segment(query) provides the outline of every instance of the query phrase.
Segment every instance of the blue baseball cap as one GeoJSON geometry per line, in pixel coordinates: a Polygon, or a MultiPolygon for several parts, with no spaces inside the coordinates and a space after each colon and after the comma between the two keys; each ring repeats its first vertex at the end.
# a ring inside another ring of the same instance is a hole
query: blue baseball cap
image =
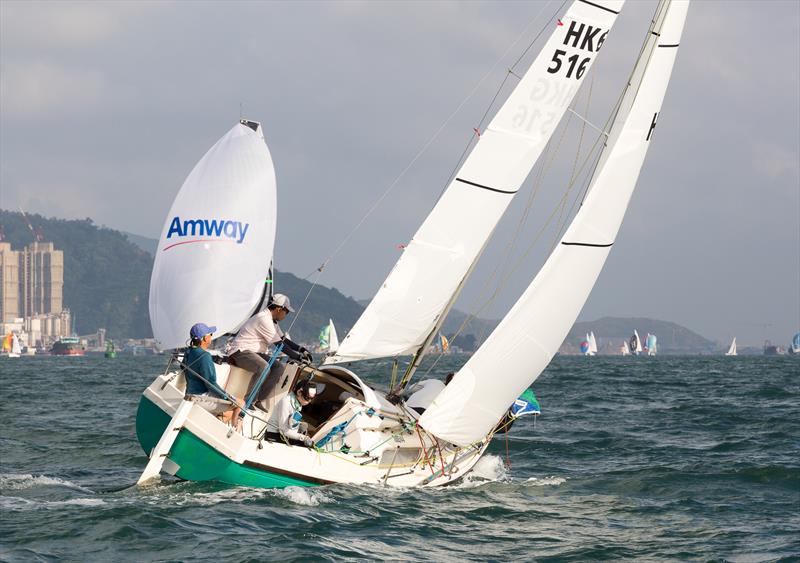
{"type": "Polygon", "coordinates": [[[205,335],[213,333],[217,331],[217,326],[209,326],[203,323],[197,323],[191,327],[190,331],[190,335],[192,338],[199,339],[203,338],[205,335]]]}

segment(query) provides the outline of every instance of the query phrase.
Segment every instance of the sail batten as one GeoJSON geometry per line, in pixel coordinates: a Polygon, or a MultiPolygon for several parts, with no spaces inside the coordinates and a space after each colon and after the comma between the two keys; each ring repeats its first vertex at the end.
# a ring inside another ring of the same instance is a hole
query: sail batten
{"type": "Polygon", "coordinates": [[[410,242],[369,305],[341,343],[339,351],[325,363],[415,354],[433,337],[509,204],[529,174],[589,71],[604,40],[625,0],[597,0],[591,4],[575,1],[559,21],[544,47],[479,138],[472,151],[410,242]],[[598,5],[610,10],[598,10],[598,5]]]}
{"type": "MultiPolygon", "coordinates": [[[[517,396],[537,378],[548,364],[570,330],[590,293],[610,251],[610,245],[601,247],[560,243],[554,250],[530,285],[497,327],[421,417],[420,423],[427,431],[444,440],[464,447],[486,436],[498,422],[517,396]]],[[[614,241],[638,178],[652,135],[652,129],[660,109],[675,59],[676,49],[656,49],[657,44],[679,44],[689,0],[674,0],[661,3],[641,55],[631,75],[636,78],[623,97],[605,149],[601,157],[582,206],[561,241],[614,241]]]]}

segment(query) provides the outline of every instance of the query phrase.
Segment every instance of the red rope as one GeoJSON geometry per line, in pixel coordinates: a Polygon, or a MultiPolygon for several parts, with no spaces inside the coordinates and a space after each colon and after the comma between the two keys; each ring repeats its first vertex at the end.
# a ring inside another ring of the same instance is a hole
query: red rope
{"type": "Polygon", "coordinates": [[[418,434],[425,461],[429,466],[432,472],[432,475],[435,474],[435,471],[427,456],[427,450],[425,446],[418,426],[414,425],[418,434]]]}

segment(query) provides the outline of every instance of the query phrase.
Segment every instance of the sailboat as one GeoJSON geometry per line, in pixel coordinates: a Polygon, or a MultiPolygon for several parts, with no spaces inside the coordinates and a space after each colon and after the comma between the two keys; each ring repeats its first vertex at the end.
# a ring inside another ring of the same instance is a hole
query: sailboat
{"type": "Polygon", "coordinates": [[[597,345],[594,333],[590,331],[590,333],[587,333],[583,342],[581,342],[580,349],[583,354],[587,356],[592,356],[596,355],[597,351],[597,345]]]}
{"type": "Polygon", "coordinates": [[[630,339],[629,344],[631,354],[639,356],[643,350],[642,343],[641,345],[641,340],[636,329],[635,328],[633,334],[630,339]]]}
{"type": "Polygon", "coordinates": [[[645,341],[645,347],[648,356],[655,356],[657,353],[657,338],[655,334],[647,333],[645,341]]]}
{"type": "Polygon", "coordinates": [[[335,353],[339,346],[339,341],[337,332],[332,319],[329,319],[329,323],[322,328],[319,337],[319,351],[330,354],[335,353]]]}
{"type": "Polygon", "coordinates": [[[16,333],[11,332],[3,338],[3,355],[9,358],[19,358],[22,352],[19,339],[16,333]]]}
{"type": "Polygon", "coordinates": [[[789,355],[800,355],[800,332],[795,334],[789,347],[789,355]]]}
{"type": "Polygon", "coordinates": [[[728,350],[725,354],[727,356],[737,356],[737,352],[736,337],[733,337],[733,338],[728,350]]]}
{"type": "Polygon", "coordinates": [[[620,348],[620,352],[622,356],[627,356],[631,354],[631,352],[627,341],[623,341],[623,342],[620,348]]]}
{"type": "MultiPolygon", "coordinates": [[[[289,361],[259,411],[247,397],[241,432],[227,425],[184,395],[184,378],[175,361],[144,391],[137,414],[137,437],[150,459],[139,482],[165,472],[186,480],[215,480],[232,484],[264,487],[307,486],[330,483],[367,483],[400,486],[441,486],[465,477],[484,453],[498,424],[515,400],[535,381],[553,357],[578,316],[613,245],[648,149],[673,64],[689,3],[683,0],[661,0],[616,112],[582,206],[539,273],[488,338],[421,414],[366,384],[358,374],[361,359],[412,357],[398,387],[407,386],[512,198],[533,167],[573,99],[625,1],[621,0],[575,1],[559,19],[543,48],[488,126],[363,313],[337,349],[320,367],[289,361]],[[325,386],[314,402],[302,409],[313,449],[269,437],[268,413],[296,382],[310,378],[325,386]]],[[[274,210],[274,171],[259,123],[242,121],[217,143],[192,171],[173,204],[160,240],[151,283],[150,310],[155,335],[164,348],[180,348],[193,322],[212,322],[222,332],[234,332],[262,304],[275,230],[261,214],[274,210]],[[208,278],[199,272],[206,259],[219,269],[198,295],[184,281],[208,278]],[[272,205],[231,206],[240,192],[248,197],[240,182],[272,205]],[[224,198],[197,197],[219,189],[222,184],[238,193],[224,198]],[[250,250],[258,240],[259,252],[250,250]]],[[[217,369],[223,391],[240,397],[253,375],[222,362],[217,369]]]]}

